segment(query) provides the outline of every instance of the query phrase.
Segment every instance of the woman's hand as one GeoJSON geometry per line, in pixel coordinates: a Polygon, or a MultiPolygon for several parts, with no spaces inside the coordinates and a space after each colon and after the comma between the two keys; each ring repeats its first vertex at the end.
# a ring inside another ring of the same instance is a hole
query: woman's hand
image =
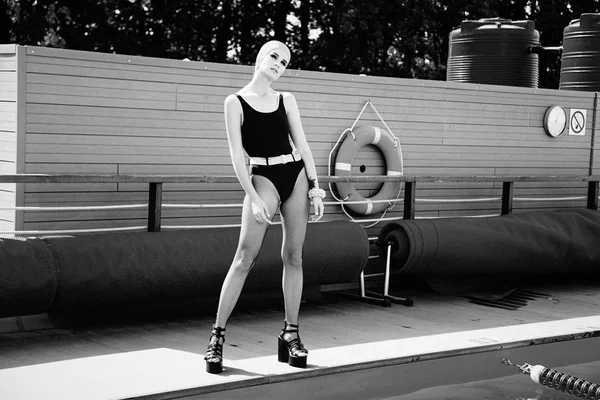
{"type": "Polygon", "coordinates": [[[311,220],[315,222],[320,220],[323,216],[324,210],[324,206],[322,198],[315,196],[312,200],[314,208],[314,215],[311,220]]]}
{"type": "Polygon", "coordinates": [[[251,208],[254,218],[260,223],[266,223],[271,225],[271,217],[266,203],[260,198],[255,198],[257,199],[251,200],[251,208]]]}

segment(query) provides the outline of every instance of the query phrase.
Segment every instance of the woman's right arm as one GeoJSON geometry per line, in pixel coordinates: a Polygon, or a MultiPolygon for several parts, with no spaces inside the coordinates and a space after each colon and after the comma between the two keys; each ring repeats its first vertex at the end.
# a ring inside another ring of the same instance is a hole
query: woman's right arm
{"type": "Polygon", "coordinates": [[[235,173],[243,189],[250,199],[255,217],[259,222],[265,222],[270,223],[270,217],[267,206],[257,193],[251,181],[245,158],[246,154],[242,144],[241,132],[242,114],[241,104],[235,95],[229,95],[226,99],[224,104],[225,122],[231,159],[235,173]]]}

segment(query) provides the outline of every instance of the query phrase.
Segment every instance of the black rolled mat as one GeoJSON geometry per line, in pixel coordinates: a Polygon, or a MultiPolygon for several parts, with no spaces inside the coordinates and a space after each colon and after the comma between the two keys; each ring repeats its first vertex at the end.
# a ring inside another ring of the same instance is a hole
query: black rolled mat
{"type": "MultiPolygon", "coordinates": [[[[212,228],[197,230],[167,231],[156,233],[132,233],[85,235],[69,238],[46,239],[58,257],[60,266],[59,287],[50,311],[73,311],[79,309],[108,308],[124,305],[146,305],[218,295],[236,249],[240,228],[212,228]]],[[[306,286],[354,281],[367,263],[369,252],[368,238],[365,230],[361,225],[346,221],[336,221],[323,223],[309,224],[304,249],[304,281],[306,286]]],[[[281,226],[273,226],[267,232],[260,255],[246,282],[244,292],[280,288],[282,272],[281,259],[281,247],[282,237],[281,226]]]]}
{"type": "Polygon", "coordinates": [[[391,267],[394,272],[430,277],[432,281],[450,281],[457,277],[517,276],[522,275],[551,274],[597,273],[600,269],[600,214],[596,211],[584,209],[531,212],[487,218],[457,218],[409,220],[388,224],[381,229],[378,239],[381,259],[387,258],[387,244],[392,243],[391,267]]]}
{"type": "Polygon", "coordinates": [[[49,246],[42,239],[0,239],[0,317],[8,317],[24,315],[31,315],[45,312],[52,302],[57,288],[56,266],[55,261],[49,246]]]}

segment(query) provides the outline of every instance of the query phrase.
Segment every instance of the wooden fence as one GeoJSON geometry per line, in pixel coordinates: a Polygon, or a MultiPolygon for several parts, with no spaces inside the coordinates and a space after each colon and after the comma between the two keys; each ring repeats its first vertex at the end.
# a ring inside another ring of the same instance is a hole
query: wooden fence
{"type": "MultiPolygon", "coordinates": [[[[6,144],[0,160],[2,174],[173,175],[232,176],[222,110],[224,98],[248,83],[254,68],[247,66],[149,58],[14,45],[0,46],[0,86],[13,89],[0,97],[0,141],[6,144]]],[[[594,157],[599,147],[594,137],[597,126],[597,97],[596,93],[378,77],[294,70],[292,65],[273,88],[295,93],[320,177],[329,176],[330,158],[335,159],[334,147],[342,132],[354,124],[384,126],[375,111],[368,107],[358,122],[356,118],[369,99],[402,146],[405,176],[461,175],[480,176],[598,176],[600,169],[594,157]],[[552,104],[587,112],[587,125],[583,135],[566,134],[554,139],[543,133],[543,114],[552,104]]],[[[139,182],[116,181],[106,182],[3,184],[1,203],[16,206],[94,206],[147,202],[147,185],[139,182]]],[[[108,210],[56,212],[4,211],[0,214],[4,229],[37,230],[108,228],[127,224],[145,224],[145,210],[115,209],[108,210]]],[[[172,181],[162,186],[162,199],[169,203],[240,203],[244,193],[236,180],[215,185],[197,181],[172,181]]],[[[502,180],[432,182],[419,180],[419,194],[426,198],[455,200],[494,196],[504,188],[502,180]]],[[[221,208],[201,210],[183,208],[162,210],[162,222],[174,225],[230,224],[239,222],[239,208],[221,208]]],[[[587,189],[585,180],[533,181],[526,185],[516,180],[510,188],[516,198],[568,198],[587,189]]],[[[416,214],[425,217],[486,215],[503,207],[500,199],[496,202],[435,202],[419,204],[416,214]]],[[[376,148],[368,145],[356,154],[351,173],[359,178],[385,174],[385,160],[376,148]]],[[[519,202],[515,207],[523,211],[553,208],[586,207],[586,200],[560,200],[552,202],[538,201],[519,202]]],[[[356,183],[365,198],[374,194],[381,183],[360,181],[356,183]]],[[[340,206],[327,207],[325,220],[346,218],[340,206]]],[[[387,212],[386,217],[402,217],[404,210],[398,206],[387,212]]]]}

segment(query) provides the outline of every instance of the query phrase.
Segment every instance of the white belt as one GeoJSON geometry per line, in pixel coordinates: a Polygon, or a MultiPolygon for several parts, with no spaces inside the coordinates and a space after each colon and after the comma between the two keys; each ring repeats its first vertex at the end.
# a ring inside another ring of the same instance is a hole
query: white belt
{"type": "Polygon", "coordinates": [[[292,153],[278,156],[265,158],[259,157],[250,157],[250,165],[273,166],[271,165],[285,164],[289,162],[292,162],[301,160],[301,156],[297,150],[292,153]]]}

